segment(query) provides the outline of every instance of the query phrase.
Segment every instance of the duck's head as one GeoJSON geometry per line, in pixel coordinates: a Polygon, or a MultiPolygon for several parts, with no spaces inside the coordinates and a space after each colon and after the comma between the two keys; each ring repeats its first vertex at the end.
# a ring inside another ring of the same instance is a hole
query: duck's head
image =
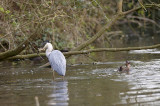
{"type": "Polygon", "coordinates": [[[126,65],[125,63],[126,67],[130,67],[130,62],[126,61],[126,65]]]}

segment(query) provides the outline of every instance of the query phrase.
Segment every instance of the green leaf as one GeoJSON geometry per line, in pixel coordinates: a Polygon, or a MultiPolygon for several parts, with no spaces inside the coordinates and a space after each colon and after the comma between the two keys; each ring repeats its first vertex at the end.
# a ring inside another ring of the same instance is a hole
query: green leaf
{"type": "Polygon", "coordinates": [[[15,22],[15,19],[12,23],[12,24],[14,27],[18,24],[15,22]]]}
{"type": "Polygon", "coordinates": [[[128,7],[131,8],[133,5],[132,1],[131,3],[128,3],[128,7]]]}
{"type": "Polygon", "coordinates": [[[138,14],[143,15],[144,15],[144,10],[140,10],[139,9],[138,14]]]}
{"type": "Polygon", "coordinates": [[[51,22],[54,23],[55,19],[56,18],[52,18],[51,22]]]}
{"type": "Polygon", "coordinates": [[[4,8],[0,6],[0,11],[3,12],[4,12],[4,8]]]}
{"type": "Polygon", "coordinates": [[[7,14],[9,14],[11,12],[8,10],[4,12],[7,14]]]}

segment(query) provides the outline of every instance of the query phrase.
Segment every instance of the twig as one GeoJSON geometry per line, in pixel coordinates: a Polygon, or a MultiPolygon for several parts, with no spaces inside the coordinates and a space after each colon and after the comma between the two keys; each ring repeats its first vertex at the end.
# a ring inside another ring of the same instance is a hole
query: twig
{"type": "Polygon", "coordinates": [[[38,97],[36,95],[35,98],[36,106],[40,106],[38,97]]]}
{"type": "Polygon", "coordinates": [[[7,50],[2,44],[0,41],[0,45],[4,50],[5,52],[7,50]]]}
{"type": "Polygon", "coordinates": [[[146,11],[147,11],[147,10],[140,0],[138,0],[138,1],[143,9],[146,11]]]}

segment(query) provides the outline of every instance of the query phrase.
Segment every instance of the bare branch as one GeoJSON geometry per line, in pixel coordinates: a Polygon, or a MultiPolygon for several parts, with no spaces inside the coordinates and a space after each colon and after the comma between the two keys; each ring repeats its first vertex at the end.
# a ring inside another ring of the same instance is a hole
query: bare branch
{"type": "Polygon", "coordinates": [[[160,28],[160,25],[158,24],[153,20],[148,18],[135,16],[127,16],[127,18],[130,18],[142,20],[150,22],[154,24],[158,27],[160,28]]]}
{"type": "Polygon", "coordinates": [[[123,4],[123,0],[119,0],[118,5],[118,13],[122,13],[123,11],[122,12],[123,4]]]}

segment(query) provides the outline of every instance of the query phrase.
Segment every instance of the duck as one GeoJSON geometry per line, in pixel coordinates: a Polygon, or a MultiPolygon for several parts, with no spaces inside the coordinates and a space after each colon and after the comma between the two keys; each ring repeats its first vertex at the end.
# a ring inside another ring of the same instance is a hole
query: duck
{"type": "Polygon", "coordinates": [[[124,66],[120,66],[118,69],[119,72],[129,72],[130,68],[130,62],[126,61],[125,66],[124,68],[124,66]]]}

